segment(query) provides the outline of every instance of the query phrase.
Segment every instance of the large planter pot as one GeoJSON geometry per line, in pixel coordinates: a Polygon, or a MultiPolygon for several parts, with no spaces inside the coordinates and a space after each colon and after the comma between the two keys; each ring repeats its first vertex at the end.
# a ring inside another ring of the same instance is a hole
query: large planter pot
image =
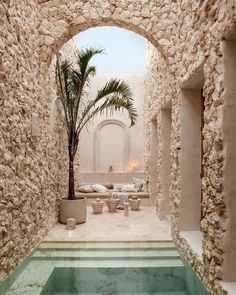
{"type": "Polygon", "coordinates": [[[76,220],[76,224],[80,224],[85,222],[86,221],[87,211],[86,198],[79,197],[81,198],[77,198],[74,200],[69,200],[65,198],[61,199],[60,200],[59,204],[60,208],[59,215],[59,219],[60,223],[65,224],[67,223],[67,219],[69,218],[73,218],[76,220]]]}

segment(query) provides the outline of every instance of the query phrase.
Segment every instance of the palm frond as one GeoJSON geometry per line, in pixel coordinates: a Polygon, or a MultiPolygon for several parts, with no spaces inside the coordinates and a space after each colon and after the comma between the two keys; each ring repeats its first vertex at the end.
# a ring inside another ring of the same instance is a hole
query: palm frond
{"type": "Polygon", "coordinates": [[[118,79],[112,79],[105,84],[97,93],[95,99],[87,101],[83,99],[86,93],[84,88],[90,86],[90,78],[96,74],[96,67],[89,64],[91,59],[94,55],[104,52],[100,49],[89,48],[85,50],[78,51],[76,65],[73,66],[67,62],[59,62],[59,58],[57,61],[57,74],[60,86],[60,95],[65,115],[65,120],[68,132],[68,140],[71,145],[74,145],[76,151],[80,133],[86,124],[98,113],[118,111],[123,110],[127,110],[132,127],[136,122],[137,118],[137,113],[133,103],[133,97],[131,89],[127,83],[118,79]]]}
{"type": "Polygon", "coordinates": [[[109,95],[114,93],[121,96],[127,100],[133,100],[132,96],[132,92],[128,84],[125,82],[118,79],[111,79],[111,80],[107,82],[103,88],[99,90],[95,99],[96,102],[109,95]]]}
{"type": "Polygon", "coordinates": [[[69,130],[69,119],[67,109],[67,101],[69,98],[69,93],[66,91],[67,87],[68,73],[68,69],[66,66],[66,64],[62,65],[60,64],[59,60],[59,56],[57,56],[56,65],[56,73],[57,91],[58,89],[57,93],[62,104],[64,112],[66,125],[67,131],[68,134],[69,130]]]}
{"type": "Polygon", "coordinates": [[[106,111],[111,111],[109,112],[115,111],[126,110],[128,113],[131,123],[130,122],[130,127],[136,124],[137,118],[137,112],[134,106],[131,101],[129,101],[121,97],[117,97],[113,96],[109,98],[108,98],[100,105],[96,107],[91,111],[87,113],[81,121],[82,123],[77,130],[79,135],[81,131],[82,131],[84,127],[92,118],[99,113],[103,113],[106,111]]]}
{"type": "MultiPolygon", "coordinates": [[[[81,116],[81,120],[77,126],[77,130],[81,130],[81,126],[84,126],[84,121],[88,122],[87,121],[87,119],[90,115],[91,110],[98,105],[102,103],[102,101],[108,97],[116,98],[122,100],[123,103],[126,102],[126,107],[130,109],[133,104],[133,101],[132,92],[128,84],[125,82],[118,79],[112,79],[106,83],[104,87],[99,90],[98,91],[95,99],[89,101],[81,116]]],[[[133,116],[132,118],[133,113],[131,112],[129,116],[131,120],[131,126],[135,124],[133,121],[133,116]]],[[[113,108],[114,110],[118,110],[118,107],[117,109],[113,108]]]]}
{"type": "Polygon", "coordinates": [[[87,48],[88,49],[77,52],[77,61],[75,66],[65,61],[60,61],[59,55],[57,56],[56,69],[56,73],[58,96],[60,98],[63,108],[68,138],[68,151],[70,163],[69,166],[69,182],[68,199],[75,199],[74,183],[73,161],[78,148],[80,134],[84,127],[99,113],[127,110],[132,126],[137,122],[137,113],[133,103],[132,91],[126,82],[116,79],[112,79],[106,83],[104,87],[98,91],[94,100],[86,100],[86,93],[85,87],[90,87],[90,78],[96,74],[96,67],[89,64],[94,55],[102,53],[102,49],[87,48]]]}
{"type": "Polygon", "coordinates": [[[104,50],[102,49],[98,49],[91,47],[84,50],[79,50],[77,53],[77,62],[80,72],[82,76],[85,76],[85,74],[87,70],[88,65],[90,61],[96,54],[100,54],[104,52],[104,50]]]}
{"type": "Polygon", "coordinates": [[[130,122],[130,127],[136,124],[137,120],[137,112],[134,106],[131,101],[125,99],[121,97],[117,97],[113,96],[113,97],[106,99],[104,103],[99,107],[99,112],[102,113],[107,110],[114,111],[126,110],[128,113],[129,118],[131,123],[130,122]]]}
{"type": "Polygon", "coordinates": [[[84,76],[86,83],[87,84],[85,85],[90,86],[90,76],[94,76],[96,73],[96,67],[94,66],[89,66],[87,69],[86,73],[85,74],[85,78],[84,76]]]}

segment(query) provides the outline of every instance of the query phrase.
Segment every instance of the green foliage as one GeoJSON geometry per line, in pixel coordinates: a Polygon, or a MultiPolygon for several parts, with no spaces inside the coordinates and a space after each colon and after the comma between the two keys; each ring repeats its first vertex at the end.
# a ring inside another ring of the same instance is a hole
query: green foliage
{"type": "Polygon", "coordinates": [[[104,87],[98,90],[96,97],[92,100],[86,101],[86,91],[90,86],[90,78],[96,74],[96,67],[89,65],[92,57],[103,52],[101,49],[88,48],[77,52],[77,59],[75,65],[71,64],[67,61],[61,61],[58,55],[56,64],[58,87],[58,95],[62,104],[64,112],[65,123],[67,130],[68,140],[69,146],[73,148],[72,154],[75,155],[78,147],[79,137],[82,130],[98,113],[103,113],[106,111],[114,112],[113,111],[127,110],[130,120],[131,126],[135,125],[137,118],[137,113],[133,103],[132,92],[128,84],[118,79],[112,79],[105,84],[104,87]]]}
{"type": "Polygon", "coordinates": [[[96,67],[89,64],[92,58],[92,57],[103,52],[101,49],[89,48],[77,52],[75,64],[72,64],[67,61],[61,61],[59,54],[57,57],[56,68],[56,72],[58,96],[62,104],[64,112],[64,118],[68,139],[69,165],[69,184],[68,199],[75,199],[74,186],[74,180],[73,161],[78,148],[80,134],[84,127],[98,114],[107,113],[111,113],[115,111],[127,110],[130,121],[130,126],[136,125],[137,117],[137,112],[133,104],[133,99],[132,92],[128,84],[118,79],[112,79],[105,84],[104,87],[99,90],[93,100],[88,100],[86,91],[89,89],[91,77],[93,77],[96,73],[96,67]]]}

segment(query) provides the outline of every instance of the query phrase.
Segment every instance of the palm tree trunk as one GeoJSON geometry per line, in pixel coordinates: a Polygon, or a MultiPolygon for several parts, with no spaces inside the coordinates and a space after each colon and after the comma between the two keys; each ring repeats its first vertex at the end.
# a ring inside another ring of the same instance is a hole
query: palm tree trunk
{"type": "Polygon", "coordinates": [[[75,191],[74,186],[75,188],[74,175],[74,156],[72,154],[70,147],[69,148],[69,175],[68,192],[68,199],[71,200],[75,199],[75,191]]]}

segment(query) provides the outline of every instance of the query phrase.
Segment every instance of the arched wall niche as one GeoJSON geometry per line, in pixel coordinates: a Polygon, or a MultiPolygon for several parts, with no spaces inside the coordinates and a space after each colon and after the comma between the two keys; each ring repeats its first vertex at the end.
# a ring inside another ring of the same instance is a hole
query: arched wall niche
{"type": "Polygon", "coordinates": [[[118,120],[110,119],[101,122],[97,127],[94,133],[94,172],[126,172],[127,167],[128,163],[129,151],[129,142],[127,126],[122,122],[118,120]]]}
{"type": "MultiPolygon", "coordinates": [[[[151,0],[146,3],[142,1],[135,1],[135,3],[127,1],[115,1],[111,0],[107,1],[99,0],[89,2],[72,0],[72,1],[61,2],[55,1],[43,1],[39,6],[39,18],[40,22],[39,29],[46,50],[40,51],[41,59],[49,65],[53,57],[64,44],[70,39],[77,34],[88,29],[99,26],[115,26],[132,31],[144,37],[158,49],[164,59],[167,61],[167,53],[170,43],[166,36],[166,32],[162,24],[163,10],[167,10],[166,4],[162,4],[156,5],[156,1],[151,0]]],[[[173,8],[171,4],[169,5],[170,13],[173,8]]]]}

